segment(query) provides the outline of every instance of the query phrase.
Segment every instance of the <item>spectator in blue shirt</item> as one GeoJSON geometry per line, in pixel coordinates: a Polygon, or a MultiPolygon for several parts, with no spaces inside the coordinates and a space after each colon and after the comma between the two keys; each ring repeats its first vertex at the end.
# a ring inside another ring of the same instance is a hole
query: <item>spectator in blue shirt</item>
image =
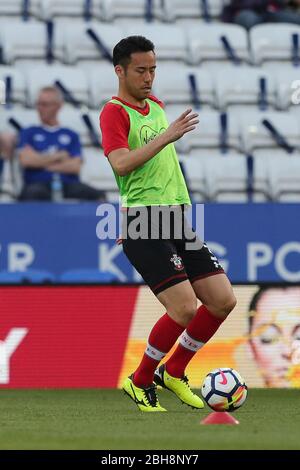
{"type": "Polygon", "coordinates": [[[300,0],[231,0],[230,5],[225,6],[223,12],[223,21],[235,23],[244,27],[248,30],[258,24],[270,22],[278,23],[280,22],[300,24],[300,15],[297,10],[300,5],[300,0]]]}
{"type": "Polygon", "coordinates": [[[84,200],[105,200],[104,193],[79,181],[79,174],[82,161],[82,151],[79,137],[77,133],[66,127],[61,127],[58,120],[58,114],[63,104],[63,97],[58,89],[49,86],[41,89],[36,104],[41,124],[21,129],[18,146],[20,161],[24,171],[24,186],[21,192],[19,199],[23,201],[34,200],[51,200],[53,196],[53,177],[59,178],[61,182],[63,197],[84,200]]]}

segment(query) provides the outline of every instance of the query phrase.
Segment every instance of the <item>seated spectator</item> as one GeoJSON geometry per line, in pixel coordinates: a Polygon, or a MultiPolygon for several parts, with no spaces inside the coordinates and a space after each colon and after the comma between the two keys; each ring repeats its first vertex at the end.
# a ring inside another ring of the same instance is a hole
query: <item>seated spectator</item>
{"type": "Polygon", "coordinates": [[[65,198],[73,198],[83,200],[106,200],[103,191],[95,189],[79,181],[79,174],[82,161],[82,153],[80,141],[78,134],[70,129],[59,126],[58,114],[63,104],[63,98],[59,90],[54,87],[46,87],[40,90],[36,104],[41,123],[21,130],[18,146],[20,161],[24,171],[24,186],[19,197],[20,201],[39,200],[47,201],[52,199],[57,200],[53,190],[54,186],[57,193],[57,181],[61,188],[61,195],[65,198]]]}
{"type": "Polygon", "coordinates": [[[244,27],[248,30],[254,26],[263,23],[272,22],[277,23],[282,22],[300,24],[300,14],[299,12],[300,0],[294,0],[290,1],[286,0],[231,0],[230,4],[224,7],[223,14],[223,20],[226,22],[230,22],[235,23],[244,27]]]}

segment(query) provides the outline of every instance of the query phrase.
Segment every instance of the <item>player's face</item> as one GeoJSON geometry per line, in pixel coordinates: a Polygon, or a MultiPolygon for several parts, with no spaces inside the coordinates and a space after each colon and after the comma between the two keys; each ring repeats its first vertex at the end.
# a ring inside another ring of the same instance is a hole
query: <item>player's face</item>
{"type": "Polygon", "coordinates": [[[273,387],[287,387],[292,385],[293,379],[293,375],[296,376],[299,371],[300,365],[300,288],[290,287],[292,288],[284,290],[278,289],[270,289],[262,296],[258,303],[256,312],[253,319],[253,324],[251,334],[251,344],[256,360],[267,385],[273,387]]]}
{"type": "Polygon", "coordinates": [[[141,101],[147,98],[151,93],[153,81],[155,77],[156,61],[155,55],[152,50],[148,52],[139,52],[131,54],[131,61],[128,65],[124,70],[124,74],[122,80],[128,94],[136,99],[141,101]]]}
{"type": "Polygon", "coordinates": [[[55,120],[59,110],[61,106],[61,103],[56,93],[48,91],[44,91],[39,94],[36,105],[41,121],[45,123],[55,120]]]}

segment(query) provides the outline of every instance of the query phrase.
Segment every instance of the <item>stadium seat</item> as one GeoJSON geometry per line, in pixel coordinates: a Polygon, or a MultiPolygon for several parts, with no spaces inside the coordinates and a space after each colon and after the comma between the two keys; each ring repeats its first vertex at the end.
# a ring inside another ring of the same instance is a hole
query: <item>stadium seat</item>
{"type": "Polygon", "coordinates": [[[202,17],[203,11],[201,6],[201,2],[197,0],[186,0],[183,2],[180,0],[165,0],[164,5],[164,15],[167,21],[174,21],[180,18],[187,18],[192,19],[197,18],[198,20],[202,17]]]}
{"type": "Polygon", "coordinates": [[[269,160],[269,170],[271,190],[273,200],[281,202],[300,202],[300,158],[289,157],[284,159],[280,158],[269,160]]]}
{"type": "Polygon", "coordinates": [[[281,150],[281,146],[276,141],[270,132],[262,123],[265,118],[270,123],[271,123],[286,141],[291,146],[298,148],[300,144],[300,128],[299,123],[296,118],[288,113],[280,112],[272,112],[260,113],[248,112],[241,115],[241,131],[244,148],[246,153],[251,153],[255,150],[260,149],[272,148],[281,150]]]}
{"type": "Polygon", "coordinates": [[[215,102],[215,95],[212,77],[208,72],[189,67],[167,66],[160,64],[157,70],[157,75],[154,84],[154,93],[167,104],[171,103],[176,104],[183,103],[187,105],[197,105],[198,101],[202,105],[204,104],[214,106],[215,102]],[[176,77],[176,80],[170,80],[170,77],[176,77]],[[196,85],[193,90],[193,79],[196,85]]]}
{"type": "Polygon", "coordinates": [[[12,107],[14,108],[8,109],[2,108],[0,115],[0,128],[4,131],[11,131],[18,132],[12,123],[8,122],[12,119],[21,127],[25,127],[35,125],[39,122],[39,118],[36,110],[32,109],[28,109],[17,106],[12,107]]]}
{"type": "Polygon", "coordinates": [[[233,49],[238,59],[239,59],[243,62],[249,62],[248,42],[246,30],[240,26],[231,24],[212,24],[199,24],[199,27],[195,27],[187,29],[187,38],[189,53],[189,59],[192,64],[198,64],[205,61],[230,61],[224,46],[221,37],[226,37],[233,49]]]}
{"type": "Polygon", "coordinates": [[[81,181],[91,185],[96,188],[105,190],[107,192],[114,192],[118,195],[118,190],[114,174],[108,159],[104,156],[103,151],[96,149],[84,149],[84,157],[83,164],[81,170],[80,177],[81,181]]]}
{"type": "MultiPolygon", "coordinates": [[[[71,18],[78,17],[83,18],[85,15],[85,8],[86,0],[41,0],[42,4],[43,14],[45,18],[55,18],[62,17],[71,18]]],[[[93,10],[97,11],[99,17],[101,13],[101,0],[93,0],[91,3],[90,11],[86,11],[87,17],[89,14],[93,15],[93,10]]]]}
{"type": "Polygon", "coordinates": [[[36,284],[43,283],[51,283],[55,282],[56,278],[55,278],[54,274],[44,270],[30,269],[23,272],[23,282],[28,282],[36,284]]]}
{"type": "Polygon", "coordinates": [[[250,31],[250,40],[253,56],[253,60],[256,65],[260,65],[265,61],[269,61],[281,63],[288,62],[292,63],[292,38],[293,34],[298,35],[298,41],[300,36],[300,26],[292,24],[264,24],[253,27],[250,31]]]}
{"type": "Polygon", "coordinates": [[[19,272],[0,271],[0,284],[18,284],[23,282],[23,273],[19,272]]]}
{"type": "Polygon", "coordinates": [[[7,77],[9,77],[11,81],[11,93],[10,100],[11,98],[11,103],[15,104],[16,103],[24,105],[26,104],[26,88],[25,79],[23,74],[18,68],[10,66],[0,66],[0,80],[6,81],[7,77]]]}
{"type": "MultiPolygon", "coordinates": [[[[76,132],[80,135],[81,144],[85,146],[90,146],[94,145],[89,129],[85,122],[83,117],[86,113],[81,111],[77,109],[73,109],[70,107],[63,107],[59,114],[59,121],[62,126],[68,127],[76,132]]],[[[90,111],[86,114],[88,114],[95,133],[98,140],[100,141],[99,116],[99,111],[90,111]]]]}
{"type": "MultiPolygon", "coordinates": [[[[20,17],[24,15],[23,0],[0,0],[0,17],[8,16],[12,15],[20,18],[20,17]]],[[[28,3],[28,16],[35,16],[40,18],[42,16],[41,3],[42,0],[30,0],[28,3]]]]}
{"type": "Polygon", "coordinates": [[[186,182],[193,202],[204,202],[207,198],[207,189],[204,171],[203,163],[203,159],[199,158],[195,158],[187,157],[180,156],[180,161],[186,178],[186,182]]]}
{"type": "MultiPolygon", "coordinates": [[[[222,118],[221,114],[215,111],[210,111],[202,110],[199,115],[200,123],[197,131],[188,133],[178,141],[175,144],[179,152],[185,153],[190,151],[194,148],[201,149],[218,149],[222,148],[222,139],[221,124],[222,118]]],[[[233,115],[227,115],[227,130],[224,136],[224,151],[235,150],[239,152],[243,150],[240,140],[240,131],[238,121],[233,115]]],[[[186,107],[170,106],[165,109],[170,122],[171,122],[178,118],[181,113],[185,110],[186,107]]]]}
{"type": "MultiPolygon", "coordinates": [[[[102,0],[102,17],[107,21],[112,21],[117,18],[121,17],[134,20],[137,18],[146,18],[147,4],[147,0],[102,0]]],[[[163,13],[160,0],[152,0],[152,12],[153,18],[157,18],[162,19],[163,13]]]]}
{"type": "Polygon", "coordinates": [[[55,276],[51,273],[47,271],[41,270],[30,269],[26,271],[18,272],[0,271],[0,284],[11,284],[30,283],[37,284],[46,283],[50,283],[55,282],[55,276]]]}
{"type": "Polygon", "coordinates": [[[28,90],[28,105],[34,107],[37,96],[40,89],[45,86],[54,85],[56,80],[59,80],[72,94],[76,100],[83,104],[89,104],[89,91],[87,78],[83,70],[77,67],[73,67],[60,65],[45,65],[43,66],[37,66],[27,70],[26,74],[26,78],[28,90]]]}
{"type": "Polygon", "coordinates": [[[237,156],[226,155],[226,156],[203,158],[203,165],[205,176],[207,193],[209,200],[220,202],[247,202],[248,198],[247,193],[247,185],[248,177],[246,159],[243,155],[237,156]]]}
{"type": "Polygon", "coordinates": [[[286,110],[296,104],[296,108],[299,113],[300,89],[300,76],[298,68],[294,67],[290,67],[289,69],[281,67],[276,73],[276,77],[278,96],[278,105],[281,109],[286,110]],[[297,99],[297,104],[292,102],[297,99]],[[293,99],[293,94],[295,96],[293,99]]]}
{"type": "Polygon", "coordinates": [[[85,60],[94,61],[94,65],[95,67],[95,61],[105,60],[103,53],[97,47],[95,43],[87,33],[87,29],[91,29],[98,36],[110,55],[112,54],[113,46],[125,36],[124,32],[116,26],[108,24],[100,24],[96,22],[91,22],[77,24],[68,23],[60,25],[64,30],[66,57],[66,63],[73,64],[79,61],[85,60]]]}
{"type": "Polygon", "coordinates": [[[0,201],[8,203],[16,201],[16,183],[13,177],[12,172],[12,167],[11,162],[7,161],[0,160],[0,201]]]}
{"type": "MultiPolygon", "coordinates": [[[[185,0],[183,3],[182,0],[165,0],[164,5],[164,14],[167,21],[173,21],[182,18],[186,18],[191,19],[205,17],[205,12],[203,7],[203,3],[198,0],[185,0]]],[[[207,12],[209,17],[218,17],[221,12],[223,4],[223,0],[208,0],[207,3],[207,12]]]]}
{"type": "MultiPolygon", "coordinates": [[[[146,24],[142,25],[137,25],[134,29],[134,34],[142,35],[150,39],[155,44],[155,48],[157,55],[159,61],[187,61],[187,46],[185,34],[183,29],[175,25],[151,24],[146,24]]],[[[132,27],[127,26],[125,29],[125,35],[132,35],[132,27]]]]}
{"type": "Polygon", "coordinates": [[[60,275],[59,280],[62,283],[72,283],[76,284],[89,283],[98,283],[96,284],[113,283],[118,282],[118,278],[112,273],[108,272],[103,272],[96,269],[76,269],[70,270],[65,272],[60,275]]]}
{"type": "Polygon", "coordinates": [[[90,107],[95,108],[99,110],[101,106],[117,93],[118,85],[118,80],[113,67],[111,64],[102,63],[97,67],[90,69],[88,76],[89,83],[90,97],[90,107]]]}
{"type": "Polygon", "coordinates": [[[218,105],[219,108],[224,110],[229,108],[230,111],[234,107],[242,105],[245,112],[249,110],[253,107],[258,108],[262,107],[266,108],[270,105],[274,107],[277,103],[276,89],[274,77],[269,73],[261,68],[257,67],[223,67],[219,70],[216,70],[216,90],[218,105]],[[247,104],[247,108],[244,107],[247,104]]]}
{"type": "MultiPolygon", "coordinates": [[[[45,23],[31,22],[15,23],[13,28],[8,24],[1,27],[0,36],[3,52],[4,63],[11,64],[19,60],[46,60],[47,42],[46,27],[45,23]]],[[[63,59],[63,46],[62,30],[59,28],[54,28],[53,39],[54,48],[53,49],[53,54],[55,59],[59,60],[63,59]]]]}
{"type": "Polygon", "coordinates": [[[273,151],[263,150],[264,154],[256,156],[254,153],[253,158],[253,202],[266,202],[271,200],[272,198],[270,186],[269,167],[269,160],[275,157],[274,156],[273,151]]]}

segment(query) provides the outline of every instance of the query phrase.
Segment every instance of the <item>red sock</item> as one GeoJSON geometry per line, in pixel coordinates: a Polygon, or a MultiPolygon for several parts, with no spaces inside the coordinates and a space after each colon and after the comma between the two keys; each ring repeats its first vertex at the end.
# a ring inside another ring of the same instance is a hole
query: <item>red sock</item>
{"type": "Polygon", "coordinates": [[[224,320],[217,318],[203,305],[202,305],[195,316],[191,321],[182,335],[180,339],[180,343],[172,355],[166,363],[166,370],[171,376],[180,378],[183,377],[185,369],[187,365],[195,354],[215,333],[224,320]]]}
{"type": "Polygon", "coordinates": [[[173,346],[178,338],[184,330],[184,327],[183,327],[170,318],[168,314],[164,314],[154,326],[150,334],[147,347],[141,362],[134,374],[134,384],[138,387],[146,387],[152,384],[154,372],[159,363],[165,355],[173,346]]]}

